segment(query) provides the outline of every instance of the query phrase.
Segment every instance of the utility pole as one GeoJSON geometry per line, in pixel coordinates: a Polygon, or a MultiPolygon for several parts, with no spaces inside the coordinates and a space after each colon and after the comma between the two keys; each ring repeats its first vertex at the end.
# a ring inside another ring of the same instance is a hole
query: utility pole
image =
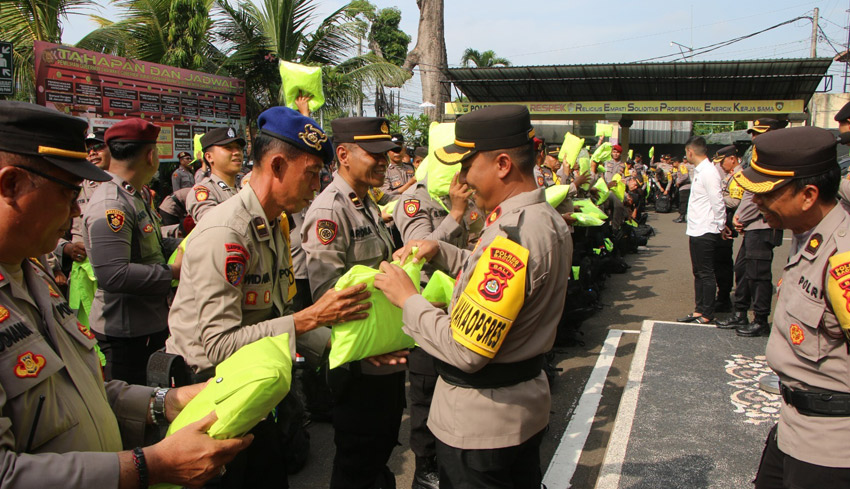
{"type": "MultiPolygon", "coordinates": [[[[843,93],[847,93],[848,79],[848,64],[845,59],[844,85],[843,93]]],[[[847,25],[848,35],[847,44],[845,49],[850,52],[850,9],[848,9],[848,27],[847,25]]]]}
{"type": "Polygon", "coordinates": [[[819,8],[815,7],[814,9],[812,30],[812,34],[810,52],[810,58],[816,58],[817,56],[816,52],[817,48],[818,31],[819,17],[819,8]]]}

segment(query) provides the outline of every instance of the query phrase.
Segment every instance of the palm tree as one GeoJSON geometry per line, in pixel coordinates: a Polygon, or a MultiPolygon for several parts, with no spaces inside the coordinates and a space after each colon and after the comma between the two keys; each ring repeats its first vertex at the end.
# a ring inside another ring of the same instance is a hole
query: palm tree
{"type": "Polygon", "coordinates": [[[322,66],[326,103],[323,109],[328,114],[342,114],[344,109],[363,97],[361,85],[377,82],[397,86],[403,83],[409,76],[407,72],[374,54],[354,55],[356,51],[358,29],[362,29],[361,23],[350,17],[345,6],[319,21],[315,16],[318,0],[264,0],[258,5],[245,0],[235,6],[225,0],[216,0],[221,16],[214,38],[215,44],[227,47],[222,51],[225,56],[218,72],[246,80],[248,96],[248,117],[251,122],[259,112],[272,105],[283,102],[277,60],[284,60],[307,65],[322,66]],[[315,23],[316,29],[309,30],[315,23]]]}
{"type": "Polygon", "coordinates": [[[510,66],[511,62],[505,58],[497,57],[494,51],[490,50],[480,52],[471,48],[467,48],[464,52],[462,57],[461,62],[464,67],[470,67],[470,63],[472,63],[479,68],[486,68],[500,66],[510,66]]]}
{"type": "Polygon", "coordinates": [[[96,5],[90,0],[1,0],[0,5],[0,39],[14,43],[13,67],[15,79],[14,83],[17,88],[16,99],[35,102],[35,91],[33,46],[35,41],[60,43],[62,34],[62,21],[68,19],[69,14],[80,14],[96,5]]]}

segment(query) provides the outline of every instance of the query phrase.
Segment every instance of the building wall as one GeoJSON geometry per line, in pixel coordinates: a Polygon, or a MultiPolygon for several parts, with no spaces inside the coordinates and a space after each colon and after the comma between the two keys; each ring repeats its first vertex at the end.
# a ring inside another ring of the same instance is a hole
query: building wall
{"type": "Polygon", "coordinates": [[[838,123],[833,119],[836,114],[850,99],[850,93],[815,93],[809,103],[808,108],[811,115],[812,126],[830,129],[838,129],[838,123]]]}

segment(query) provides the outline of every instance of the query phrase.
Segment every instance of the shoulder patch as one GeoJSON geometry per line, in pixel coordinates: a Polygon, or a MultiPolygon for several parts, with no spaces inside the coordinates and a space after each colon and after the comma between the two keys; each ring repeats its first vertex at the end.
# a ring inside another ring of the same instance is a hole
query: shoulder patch
{"type": "Polygon", "coordinates": [[[114,232],[119,232],[123,227],[125,220],[125,216],[124,212],[118,209],[107,209],[106,212],[106,216],[107,222],[110,228],[114,232]]]}
{"type": "Polygon", "coordinates": [[[545,185],[545,180],[543,176],[538,176],[537,179],[537,183],[539,187],[544,187],[545,185]]]}
{"type": "Polygon", "coordinates": [[[321,219],[317,221],[316,230],[317,237],[323,245],[328,245],[335,239],[338,229],[338,224],[331,220],[321,219]]]}
{"type": "Polygon", "coordinates": [[[240,255],[227,255],[225,262],[225,278],[231,285],[238,286],[244,277],[246,268],[246,261],[244,257],[240,255]]]}
{"type": "Polygon", "coordinates": [[[36,377],[46,364],[45,358],[41,355],[35,354],[30,351],[28,351],[18,356],[18,361],[14,368],[14,374],[20,378],[32,378],[36,377]]]}
{"type": "Polygon", "coordinates": [[[497,353],[524,303],[527,265],[529,250],[502,236],[497,236],[483,252],[476,264],[469,281],[452,310],[450,323],[453,339],[465,347],[488,358],[493,358],[497,353]]]}
{"type": "Polygon", "coordinates": [[[225,243],[225,249],[228,254],[233,253],[240,255],[244,258],[246,262],[250,258],[250,254],[248,252],[245,247],[237,243],[225,243]]]}
{"type": "Polygon", "coordinates": [[[833,311],[846,337],[850,342],[850,251],[845,251],[831,256],[828,261],[829,267],[829,271],[826,282],[826,292],[833,311]]]}
{"type": "Polygon", "coordinates": [[[810,254],[815,254],[823,241],[822,234],[816,233],[811,236],[809,241],[805,249],[806,252],[810,254]]]}
{"type": "Polygon", "coordinates": [[[202,186],[195,186],[194,191],[196,200],[200,202],[207,200],[209,196],[209,191],[206,187],[202,186]]]}
{"type": "Polygon", "coordinates": [[[420,201],[417,199],[408,199],[403,202],[404,213],[409,217],[414,217],[420,208],[420,201]]]}
{"type": "Polygon", "coordinates": [[[501,215],[501,208],[497,206],[490,214],[487,219],[486,225],[488,226],[495,222],[501,215]]]}

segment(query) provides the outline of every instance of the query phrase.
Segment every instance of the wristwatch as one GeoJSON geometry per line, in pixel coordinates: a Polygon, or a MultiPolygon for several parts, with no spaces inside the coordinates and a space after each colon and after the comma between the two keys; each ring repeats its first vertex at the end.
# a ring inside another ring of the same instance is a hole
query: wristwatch
{"type": "Polygon", "coordinates": [[[152,392],[150,408],[151,417],[155,425],[167,425],[168,421],[165,412],[165,399],[167,394],[170,389],[168,388],[157,388],[152,392]]]}

